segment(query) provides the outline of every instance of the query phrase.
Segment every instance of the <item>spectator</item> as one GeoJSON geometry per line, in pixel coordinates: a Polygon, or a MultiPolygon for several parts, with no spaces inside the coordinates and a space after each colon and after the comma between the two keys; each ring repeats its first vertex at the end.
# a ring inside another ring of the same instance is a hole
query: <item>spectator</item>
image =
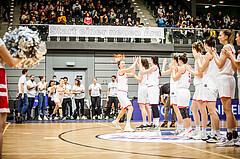
{"type": "Polygon", "coordinates": [[[203,34],[204,38],[206,38],[210,36],[210,29],[206,23],[203,29],[203,34]]]}
{"type": "Polygon", "coordinates": [[[47,11],[45,10],[44,6],[41,6],[41,10],[40,8],[38,15],[39,13],[39,16],[42,15],[42,12],[46,13],[44,14],[47,15],[47,11]]]}
{"type": "Polygon", "coordinates": [[[182,37],[187,37],[188,29],[187,31],[186,27],[187,29],[186,22],[183,22],[181,26],[179,27],[182,28],[180,31],[182,37]]]}
{"type": "Polygon", "coordinates": [[[85,16],[86,14],[89,10],[89,6],[88,8],[87,3],[83,3],[82,10],[84,14],[85,12],[85,16]]]}
{"type": "Polygon", "coordinates": [[[95,8],[94,3],[90,3],[89,10],[91,13],[91,15],[94,15],[95,11],[95,8]]]}
{"type": "Polygon", "coordinates": [[[38,12],[35,6],[34,6],[32,10],[29,12],[34,13],[34,16],[38,16],[38,12]]]}
{"type": "Polygon", "coordinates": [[[71,8],[68,2],[69,1],[66,1],[64,6],[65,16],[71,15],[70,14],[71,8]]]}
{"type": "Polygon", "coordinates": [[[29,24],[29,19],[25,19],[23,22],[23,24],[29,24]]]}
{"type": "Polygon", "coordinates": [[[189,24],[191,25],[188,27],[192,29],[187,30],[187,36],[189,37],[193,37],[194,35],[195,30],[194,29],[194,25],[193,24],[189,24]]]}
{"type": "Polygon", "coordinates": [[[95,11],[93,17],[94,26],[95,25],[99,25],[100,19],[100,17],[97,11],[95,11]]]}
{"type": "MultiPolygon", "coordinates": [[[[165,10],[162,4],[160,4],[157,12],[159,16],[160,13],[163,13],[165,16],[165,10]]],[[[169,13],[169,12],[168,11],[168,13],[169,13]]]]}
{"type": "Polygon", "coordinates": [[[36,17],[33,16],[31,22],[30,20],[30,24],[38,24],[38,20],[37,22],[36,17]]]}
{"type": "Polygon", "coordinates": [[[26,11],[30,12],[29,11],[29,9],[26,3],[23,5],[23,8],[21,8],[21,15],[25,14],[26,11]]]}
{"type": "Polygon", "coordinates": [[[36,90],[38,86],[34,80],[35,80],[35,76],[33,75],[31,75],[30,78],[31,79],[26,82],[27,93],[28,99],[28,106],[27,115],[27,119],[29,120],[33,119],[31,117],[31,112],[35,99],[36,94],[36,90]]]}
{"type": "Polygon", "coordinates": [[[174,11],[172,6],[170,4],[167,10],[166,8],[165,11],[169,13],[169,15],[174,16],[174,11]]]}
{"type": "Polygon", "coordinates": [[[51,24],[56,24],[57,23],[57,19],[55,14],[54,11],[52,11],[48,18],[48,23],[51,24]]]}
{"type": "Polygon", "coordinates": [[[101,4],[102,5],[100,0],[98,0],[97,5],[96,3],[96,8],[100,8],[101,4]]]}
{"type": "Polygon", "coordinates": [[[116,18],[116,14],[113,8],[111,8],[110,11],[109,15],[110,23],[113,23],[114,22],[116,18]]]}
{"type": "Polygon", "coordinates": [[[117,17],[114,23],[114,26],[122,26],[122,24],[120,23],[118,18],[117,17]]]}
{"type": "Polygon", "coordinates": [[[47,84],[49,83],[45,82],[45,77],[43,76],[39,76],[40,82],[38,84],[38,88],[39,92],[38,97],[38,120],[42,121],[40,120],[42,120],[41,115],[41,109],[43,109],[43,120],[48,120],[48,118],[46,116],[46,96],[47,84]]]}
{"type": "Polygon", "coordinates": [[[215,18],[217,25],[217,26],[221,26],[223,22],[223,16],[221,11],[219,11],[215,18]]]}
{"type": "Polygon", "coordinates": [[[18,84],[18,95],[19,99],[18,108],[18,116],[22,115],[23,121],[25,118],[25,113],[27,112],[28,108],[28,100],[27,91],[26,82],[26,78],[28,74],[28,70],[27,69],[23,69],[22,71],[22,75],[19,79],[18,84]]]}
{"type": "Polygon", "coordinates": [[[236,24],[235,19],[232,19],[230,23],[231,28],[236,30],[239,29],[239,25],[236,24]]]}
{"type": "Polygon", "coordinates": [[[60,16],[58,18],[58,24],[65,24],[66,22],[66,16],[63,15],[63,12],[60,12],[60,16]]]}
{"type": "MultiPolygon", "coordinates": [[[[125,22],[125,26],[129,26],[130,27],[134,26],[133,22],[132,22],[131,18],[127,18],[129,19],[125,22]]],[[[131,38],[126,38],[126,42],[128,43],[131,42],[131,38]]]]}
{"type": "Polygon", "coordinates": [[[190,14],[188,14],[188,11],[185,11],[184,18],[186,21],[189,21],[191,18],[190,14]]]}
{"type": "Polygon", "coordinates": [[[23,22],[27,21],[25,20],[30,20],[30,17],[28,11],[26,11],[21,17],[21,21],[22,23],[27,24],[23,22]]]}
{"type": "Polygon", "coordinates": [[[10,21],[10,7],[8,2],[6,1],[3,2],[6,4],[2,6],[6,6],[2,9],[4,10],[3,13],[3,17],[5,22],[10,21]],[[7,19],[6,17],[7,14],[7,19]]]}
{"type": "Polygon", "coordinates": [[[58,83],[56,75],[53,75],[52,80],[54,81],[54,85],[59,85],[59,81],[58,83]]]}
{"type": "Polygon", "coordinates": [[[74,101],[75,99],[76,109],[74,110],[73,117],[73,118],[78,120],[80,119],[79,110],[79,104],[81,104],[81,112],[82,118],[83,120],[87,119],[87,118],[84,112],[84,104],[85,92],[85,88],[84,86],[79,79],[75,79],[75,85],[73,87],[74,101]]]}
{"type": "MultiPolygon", "coordinates": [[[[72,90],[71,89],[71,85],[68,84],[68,78],[66,77],[63,78],[64,80],[65,85],[68,90],[69,94],[64,94],[63,98],[62,107],[63,113],[63,117],[66,118],[69,114],[71,118],[72,116],[72,105],[71,94],[72,90]],[[68,112],[67,110],[71,111],[69,112],[71,113],[66,113],[68,112]],[[69,109],[67,107],[68,105],[69,109]]],[[[72,117],[71,119],[73,119],[72,117]]]]}
{"type": "Polygon", "coordinates": [[[87,25],[91,25],[92,23],[92,16],[91,18],[88,12],[86,16],[84,19],[84,24],[87,25]]]}
{"type": "Polygon", "coordinates": [[[229,16],[228,15],[227,13],[223,18],[223,21],[226,27],[227,26],[230,24],[231,20],[229,16]]]}
{"type": "Polygon", "coordinates": [[[52,114],[55,107],[54,98],[55,93],[57,93],[54,91],[56,90],[51,88],[54,86],[54,81],[51,80],[49,83],[48,88],[48,100],[49,114],[52,114]],[[51,90],[52,89],[52,92],[51,90]]]}
{"type": "Polygon", "coordinates": [[[40,19],[40,24],[47,24],[47,18],[45,12],[41,12],[40,19]]]}
{"type": "MultiPolygon", "coordinates": [[[[214,19],[213,18],[213,17],[210,12],[206,14],[208,15],[205,17],[205,24],[209,25],[212,24],[214,19]]],[[[219,20],[219,22],[220,22],[220,21],[219,20]]]]}
{"type": "MultiPolygon", "coordinates": [[[[135,38],[135,42],[138,43],[142,42],[141,41],[141,39],[139,38],[135,38]]],[[[139,21],[136,21],[135,26],[136,27],[140,27],[140,25],[139,21]]]]}
{"type": "Polygon", "coordinates": [[[180,21],[181,21],[181,20],[184,16],[182,12],[183,11],[179,11],[179,13],[177,17],[176,15],[175,21],[178,21],[176,22],[180,21]]]}
{"type": "Polygon", "coordinates": [[[195,23],[195,21],[194,17],[191,17],[191,19],[189,19],[189,25],[193,24],[193,26],[197,25],[195,23]]]}
{"type": "Polygon", "coordinates": [[[81,15],[81,4],[80,6],[79,1],[76,1],[76,2],[73,6],[72,8],[73,10],[72,14],[73,12],[73,17],[75,17],[77,15],[81,15]]]}
{"type": "Polygon", "coordinates": [[[196,34],[197,38],[201,40],[203,37],[203,33],[202,28],[203,30],[202,23],[200,23],[195,27],[199,29],[196,30],[196,34]]]}
{"type": "Polygon", "coordinates": [[[157,19],[156,20],[157,25],[158,23],[158,27],[166,27],[166,22],[167,22],[166,18],[163,17],[163,13],[160,13],[157,19]]]}
{"type": "Polygon", "coordinates": [[[107,14],[108,16],[106,9],[107,8],[103,8],[101,12],[100,13],[100,24],[104,24],[108,22],[108,18],[107,14]]]}
{"type": "Polygon", "coordinates": [[[178,21],[177,24],[172,26],[173,28],[177,28],[173,30],[173,35],[178,37],[179,35],[180,37],[180,29],[176,29],[179,28],[180,28],[180,21],[178,21]]]}
{"type": "Polygon", "coordinates": [[[58,4],[56,10],[57,8],[57,15],[59,15],[62,11],[64,13],[65,12],[63,3],[62,3],[60,0],[59,5],[58,4]]]}
{"type": "Polygon", "coordinates": [[[51,11],[55,9],[49,0],[48,3],[45,8],[46,12],[47,10],[47,14],[48,16],[51,12],[51,11]]]}
{"type": "Polygon", "coordinates": [[[100,117],[101,111],[101,107],[100,109],[101,105],[100,106],[101,102],[101,95],[102,89],[100,84],[98,83],[97,82],[97,78],[95,77],[93,78],[93,82],[89,87],[89,95],[91,96],[92,110],[92,118],[93,120],[100,119],[101,119],[101,115],[100,117]],[[95,109],[97,106],[97,114],[95,113],[95,109]]]}

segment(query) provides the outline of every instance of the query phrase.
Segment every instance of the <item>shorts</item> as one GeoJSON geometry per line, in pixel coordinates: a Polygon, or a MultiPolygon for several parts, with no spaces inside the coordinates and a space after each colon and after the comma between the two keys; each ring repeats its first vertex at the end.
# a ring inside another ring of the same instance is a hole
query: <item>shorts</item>
{"type": "Polygon", "coordinates": [[[10,113],[8,102],[8,97],[7,84],[7,80],[5,72],[5,69],[4,68],[0,68],[0,113],[10,113]]]}
{"type": "Polygon", "coordinates": [[[160,91],[159,93],[159,87],[157,86],[152,86],[148,87],[148,97],[150,105],[159,105],[159,95],[160,91]]]}
{"type": "Polygon", "coordinates": [[[216,102],[218,94],[218,90],[215,88],[210,88],[206,86],[204,86],[203,89],[203,99],[202,97],[203,102],[216,102]]]}
{"type": "Polygon", "coordinates": [[[177,93],[177,105],[180,109],[181,108],[189,107],[190,97],[190,93],[189,89],[185,88],[177,88],[176,95],[177,93]]]}
{"type": "Polygon", "coordinates": [[[176,92],[171,92],[170,95],[170,106],[175,105],[177,105],[177,101],[176,92]]]}
{"type": "Polygon", "coordinates": [[[234,99],[235,91],[236,84],[235,81],[234,77],[230,75],[218,75],[217,78],[217,86],[220,98],[229,98],[234,99]]]}
{"type": "Polygon", "coordinates": [[[132,102],[131,104],[130,100],[127,95],[127,92],[123,92],[119,91],[117,92],[117,96],[121,106],[121,108],[125,109],[130,106],[132,106],[132,102]]]}
{"type": "Polygon", "coordinates": [[[240,102],[240,78],[238,78],[238,89],[239,93],[238,91],[239,99],[239,104],[240,102]]]}
{"type": "Polygon", "coordinates": [[[203,84],[197,84],[199,85],[195,85],[195,90],[192,100],[198,101],[202,101],[203,88],[203,84]]]}
{"type": "Polygon", "coordinates": [[[54,95],[54,101],[55,103],[59,103],[62,104],[63,98],[63,96],[54,95]]]}
{"type": "Polygon", "coordinates": [[[148,98],[148,87],[146,86],[139,86],[138,91],[138,104],[148,104],[149,103],[148,98]]]}

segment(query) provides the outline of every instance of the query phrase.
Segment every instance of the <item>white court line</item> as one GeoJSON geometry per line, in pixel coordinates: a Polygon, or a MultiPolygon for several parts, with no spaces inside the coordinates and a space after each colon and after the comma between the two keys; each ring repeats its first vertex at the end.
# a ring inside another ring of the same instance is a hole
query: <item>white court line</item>
{"type": "Polygon", "coordinates": [[[171,143],[182,147],[183,147],[194,150],[199,151],[206,153],[208,153],[216,156],[217,158],[217,156],[226,158],[231,159],[236,159],[236,158],[228,156],[221,154],[216,153],[209,151],[196,148],[188,146],[181,144],[175,143],[171,143]]]}
{"type": "Polygon", "coordinates": [[[4,135],[8,127],[9,127],[11,123],[8,123],[3,132],[3,136],[4,135]]]}

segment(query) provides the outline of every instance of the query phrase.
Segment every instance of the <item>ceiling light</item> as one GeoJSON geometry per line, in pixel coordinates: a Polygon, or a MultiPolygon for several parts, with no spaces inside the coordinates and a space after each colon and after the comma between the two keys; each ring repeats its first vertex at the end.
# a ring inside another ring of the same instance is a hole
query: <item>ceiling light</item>
{"type": "Polygon", "coordinates": [[[189,1],[191,0],[186,0],[189,1]]]}
{"type": "Polygon", "coordinates": [[[219,3],[224,3],[224,1],[219,1],[219,3]]]}
{"type": "Polygon", "coordinates": [[[205,6],[205,8],[209,8],[209,6],[205,6]]]}
{"type": "Polygon", "coordinates": [[[212,5],[212,7],[216,7],[216,5],[212,5]]]}

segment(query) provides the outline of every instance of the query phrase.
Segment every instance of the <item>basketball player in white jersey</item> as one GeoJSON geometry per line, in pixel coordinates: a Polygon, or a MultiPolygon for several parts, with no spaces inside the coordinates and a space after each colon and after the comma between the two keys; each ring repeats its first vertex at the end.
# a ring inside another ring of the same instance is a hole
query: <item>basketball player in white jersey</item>
{"type": "MultiPolygon", "coordinates": [[[[136,128],[139,129],[147,129],[147,128],[151,123],[151,111],[149,106],[148,93],[147,94],[148,89],[147,80],[148,76],[147,74],[143,75],[139,72],[137,77],[135,74],[134,77],[139,83],[138,86],[138,103],[142,114],[143,124],[136,128]],[[146,111],[148,115],[148,123],[147,125],[146,118],[146,111]]],[[[142,58],[141,61],[142,66],[143,64],[143,70],[145,70],[149,68],[149,64],[147,59],[146,58],[142,58]]],[[[137,62],[138,67],[140,67],[138,63],[137,62]]]]}
{"type": "MultiPolygon", "coordinates": [[[[216,49],[211,49],[210,52],[213,56],[216,63],[219,69],[219,71],[217,75],[217,85],[219,93],[220,98],[223,106],[224,111],[226,115],[227,127],[227,138],[226,140],[222,140],[219,142],[217,142],[217,146],[232,146],[234,145],[233,136],[233,131],[235,132],[237,131],[235,115],[234,117],[231,106],[231,99],[234,99],[235,91],[235,86],[236,84],[234,76],[233,78],[234,72],[236,72],[237,71],[235,66],[231,63],[231,60],[227,58],[226,54],[220,53],[220,58],[217,54],[217,53],[216,49]]],[[[222,29],[224,30],[221,30],[219,35],[218,38],[220,43],[224,45],[223,49],[227,49],[225,48],[231,49],[232,53],[234,54],[236,53],[233,44],[234,40],[235,32],[227,29],[222,29]]]]}
{"type": "MultiPolygon", "coordinates": [[[[197,54],[193,57],[195,57],[198,68],[202,73],[203,71],[203,76],[202,81],[203,85],[202,98],[203,102],[207,105],[211,120],[211,136],[213,136],[214,137],[216,132],[214,131],[219,131],[219,119],[218,115],[216,111],[216,102],[218,93],[217,86],[217,75],[218,69],[216,64],[214,60],[213,61],[213,56],[209,53],[210,49],[215,47],[215,38],[211,35],[209,38],[205,40],[205,44],[204,46],[206,53],[204,58],[203,59],[197,54]]],[[[212,139],[208,138],[206,134],[206,123],[202,122],[202,131],[197,136],[193,137],[194,139],[199,140],[205,140],[209,139],[208,142],[211,142],[212,139]]]]}
{"type": "Polygon", "coordinates": [[[140,67],[139,68],[140,74],[144,75],[148,74],[148,96],[149,102],[151,106],[153,114],[153,128],[158,131],[160,131],[159,124],[159,120],[160,116],[158,107],[159,103],[159,78],[161,75],[161,73],[159,65],[158,58],[157,56],[153,56],[152,58],[151,56],[151,67],[148,69],[144,70],[142,65],[141,62],[141,57],[139,57],[139,63],[138,61],[140,67]]]}
{"type": "MultiPolygon", "coordinates": [[[[177,118],[177,127],[174,133],[174,134],[178,135],[179,134],[183,131],[183,121],[182,116],[180,112],[178,107],[177,106],[177,101],[176,92],[177,82],[174,81],[172,77],[172,69],[166,70],[165,72],[165,67],[167,62],[166,59],[164,59],[162,69],[162,75],[167,75],[171,73],[170,82],[170,105],[174,107],[173,108],[176,114],[177,118]]],[[[179,55],[174,55],[172,64],[173,64],[175,69],[177,69],[179,67],[178,62],[179,55]]]]}
{"type": "Polygon", "coordinates": [[[64,80],[62,77],[59,82],[59,85],[55,85],[51,87],[50,92],[54,91],[55,90],[54,100],[55,104],[56,105],[54,110],[53,113],[50,118],[51,118],[52,121],[54,117],[58,109],[59,109],[59,113],[62,121],[66,120],[65,116],[64,118],[63,116],[62,107],[62,103],[64,94],[70,95],[69,94],[68,90],[65,84],[64,85],[64,80]]]}
{"type": "Polygon", "coordinates": [[[118,99],[121,105],[121,110],[119,114],[118,115],[117,119],[112,122],[116,127],[117,129],[121,129],[121,127],[119,125],[119,121],[124,114],[126,113],[126,109],[128,109],[127,116],[127,122],[124,131],[128,132],[132,132],[135,131],[135,130],[131,128],[130,123],[133,111],[133,107],[128,97],[128,77],[134,76],[135,72],[135,66],[137,62],[137,61],[134,57],[133,59],[133,64],[128,68],[126,68],[126,65],[124,61],[118,61],[118,64],[119,70],[117,74],[118,91],[117,94],[118,99]],[[130,71],[132,72],[128,73],[126,73],[130,71]]]}
{"type": "MultiPolygon", "coordinates": [[[[189,64],[188,66],[187,64],[187,69],[190,73],[194,75],[194,80],[193,82],[195,87],[195,91],[192,100],[191,110],[194,118],[195,126],[196,127],[195,129],[189,137],[192,138],[196,136],[201,133],[200,124],[200,118],[198,110],[199,109],[201,114],[202,122],[202,127],[206,129],[207,125],[208,116],[207,113],[206,106],[203,102],[202,99],[203,85],[202,81],[203,73],[201,70],[199,70],[195,59],[194,71],[189,64]]],[[[192,53],[194,57],[196,60],[196,57],[199,57],[199,60],[201,60],[205,57],[202,55],[203,45],[201,41],[197,41],[199,42],[194,42],[192,46],[192,53]]]]}
{"type": "MultiPolygon", "coordinates": [[[[238,92],[239,98],[239,102],[240,100],[240,50],[238,51],[238,55],[236,60],[234,53],[233,55],[232,52],[230,48],[225,48],[222,50],[225,55],[226,53],[226,55],[237,68],[238,85],[238,89],[239,93],[238,92]]],[[[236,130],[233,130],[233,139],[236,147],[237,145],[239,148],[240,144],[240,141],[236,130]]],[[[236,40],[235,38],[236,41],[238,46],[240,46],[240,32],[239,30],[236,36],[236,40]]]]}
{"type": "Polygon", "coordinates": [[[172,76],[174,81],[177,82],[176,91],[177,101],[177,105],[179,109],[183,119],[183,123],[184,125],[185,131],[179,134],[179,136],[186,136],[192,132],[191,123],[191,119],[189,113],[189,108],[190,94],[190,90],[189,90],[191,78],[191,74],[186,68],[187,60],[187,54],[185,53],[179,57],[179,62],[178,60],[179,66],[179,67],[176,72],[176,70],[175,66],[172,64],[169,65],[172,70],[172,76]]]}

